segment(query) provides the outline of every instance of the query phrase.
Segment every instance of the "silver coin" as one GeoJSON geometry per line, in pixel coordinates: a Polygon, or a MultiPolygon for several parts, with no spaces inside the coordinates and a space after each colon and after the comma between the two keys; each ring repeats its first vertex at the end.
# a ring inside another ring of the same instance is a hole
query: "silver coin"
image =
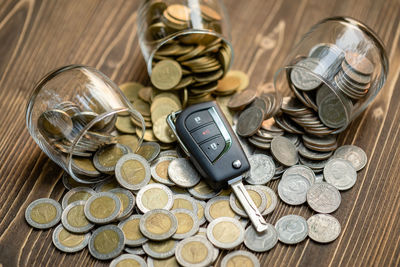
{"type": "Polygon", "coordinates": [[[224,217],[220,217],[212,221],[207,227],[207,237],[210,242],[217,247],[221,249],[232,249],[238,246],[243,242],[244,238],[244,229],[240,222],[233,218],[224,217]]]}
{"type": "Polygon", "coordinates": [[[129,254],[123,254],[113,260],[110,264],[109,267],[114,267],[121,266],[126,264],[130,266],[145,267],[147,267],[146,261],[141,257],[137,255],[129,254]]]}
{"type": "Polygon", "coordinates": [[[164,156],[158,158],[152,162],[151,169],[151,175],[154,180],[158,182],[166,185],[171,186],[175,185],[168,177],[168,168],[165,168],[163,165],[169,164],[172,160],[176,159],[178,157],[168,156],[164,156]],[[164,167],[160,171],[160,166],[164,167]],[[161,171],[165,171],[165,173],[160,173],[161,171]]]}
{"type": "Polygon", "coordinates": [[[315,184],[311,186],[307,193],[307,202],[310,207],[315,211],[321,213],[331,213],[336,210],[340,206],[341,200],[341,196],[339,191],[332,185],[325,182],[315,183],[315,184]]]}
{"type": "Polygon", "coordinates": [[[136,204],[139,209],[143,214],[151,210],[156,209],[164,209],[168,210],[172,208],[173,204],[173,194],[171,190],[167,186],[160,184],[149,184],[145,186],[139,190],[136,196],[136,204]]]}
{"type": "Polygon", "coordinates": [[[296,147],[290,140],[285,137],[281,136],[277,136],[279,137],[274,137],[272,141],[271,142],[271,152],[274,157],[277,161],[283,165],[287,166],[291,166],[295,165],[298,161],[298,153],[296,147]]]}
{"type": "Polygon", "coordinates": [[[168,174],[171,180],[177,185],[181,187],[188,188],[195,186],[198,182],[200,182],[201,177],[200,175],[188,159],[184,158],[177,158],[170,162],[168,169],[168,174]]]}
{"type": "Polygon", "coordinates": [[[285,170],[285,171],[282,176],[282,179],[284,179],[288,176],[293,174],[295,175],[299,175],[307,179],[311,184],[315,183],[315,174],[312,169],[304,165],[295,165],[285,170]]]}
{"type": "Polygon", "coordinates": [[[195,267],[208,266],[212,263],[213,257],[213,246],[208,240],[203,237],[199,236],[194,236],[185,239],[179,242],[175,250],[175,257],[179,264],[185,267],[195,267]],[[200,261],[195,258],[194,257],[192,261],[183,255],[188,252],[193,253],[193,258],[197,252],[192,250],[197,248],[202,251],[206,251],[206,256],[200,261]]]}
{"type": "Polygon", "coordinates": [[[125,238],[123,233],[121,229],[114,225],[108,225],[97,228],[92,234],[89,240],[88,248],[91,255],[95,258],[101,260],[107,260],[112,259],[116,257],[123,251],[124,247],[125,238]],[[113,249],[106,253],[97,249],[105,247],[112,247],[113,249]],[[108,237],[113,235],[113,238],[108,237]],[[105,245],[104,241],[108,242],[105,245]]]}
{"type": "Polygon", "coordinates": [[[174,194],[173,196],[173,200],[174,202],[172,207],[171,210],[178,209],[185,209],[191,212],[196,215],[198,211],[197,201],[195,199],[190,196],[183,194],[174,194]]]}
{"type": "Polygon", "coordinates": [[[264,154],[253,154],[248,158],[250,165],[250,170],[249,175],[250,176],[246,177],[246,181],[250,184],[257,185],[265,184],[270,181],[273,177],[275,173],[275,166],[274,162],[272,158],[264,154]]]}
{"type": "Polygon", "coordinates": [[[140,230],[144,236],[152,240],[165,240],[173,236],[177,230],[178,224],[177,218],[170,211],[163,209],[155,209],[145,213],[140,220],[140,230]],[[162,221],[163,218],[166,221],[162,221]]]}
{"type": "Polygon", "coordinates": [[[46,198],[42,198],[36,200],[29,204],[29,205],[26,209],[25,214],[25,218],[28,224],[35,228],[40,229],[47,229],[52,227],[58,223],[61,219],[62,209],[61,205],[56,201],[52,199],[46,198]]]}
{"type": "Polygon", "coordinates": [[[112,193],[108,192],[100,192],[102,193],[97,193],[88,199],[85,204],[84,211],[86,218],[93,223],[98,224],[106,224],[111,222],[115,220],[118,216],[121,210],[122,204],[118,196],[112,193]],[[107,198],[109,203],[104,202],[107,198]],[[92,213],[97,211],[97,214],[92,213]]]}
{"type": "Polygon", "coordinates": [[[151,176],[150,166],[146,159],[139,155],[130,153],[121,157],[118,161],[115,167],[115,175],[116,179],[121,186],[127,189],[132,190],[138,190],[149,183],[151,176]]]}
{"type": "Polygon", "coordinates": [[[311,58],[307,58],[298,62],[292,70],[290,74],[290,79],[293,84],[299,89],[306,91],[312,90],[317,88],[322,83],[321,79],[317,77],[317,74],[320,74],[318,70],[319,64],[318,60],[311,58]]]}
{"type": "Polygon", "coordinates": [[[52,236],[52,240],[54,245],[60,250],[67,253],[71,253],[79,251],[85,248],[88,244],[91,235],[90,233],[82,234],[76,234],[70,233],[64,228],[62,224],[59,224],[54,230],[52,236]],[[74,236],[70,244],[68,241],[71,236],[74,236]],[[79,238],[79,244],[78,242],[78,238],[79,238]]]}
{"type": "Polygon", "coordinates": [[[344,146],[338,147],[334,153],[334,157],[344,159],[349,161],[357,171],[362,170],[360,169],[364,168],[368,160],[367,161],[367,156],[365,152],[359,147],[352,145],[346,145],[344,146]]]}
{"type": "Polygon", "coordinates": [[[326,181],[334,186],[339,190],[347,190],[354,186],[356,182],[357,177],[357,173],[353,166],[349,161],[343,159],[336,158],[329,160],[324,168],[323,173],[326,181]]]}
{"type": "Polygon", "coordinates": [[[63,211],[61,219],[62,224],[66,230],[67,230],[74,233],[85,233],[92,229],[95,225],[88,221],[85,216],[84,209],[86,201],[75,201],[67,206],[63,211]]]}
{"type": "Polygon", "coordinates": [[[296,244],[301,242],[307,237],[308,233],[308,226],[306,221],[303,217],[296,215],[287,215],[280,218],[275,225],[275,227],[278,233],[278,238],[282,243],[289,244],[296,244]]]}
{"type": "Polygon", "coordinates": [[[212,198],[218,195],[221,191],[222,190],[217,191],[213,190],[204,180],[201,180],[200,182],[193,187],[188,189],[188,192],[194,197],[201,200],[207,200],[212,198]]]}
{"type": "Polygon", "coordinates": [[[308,236],[313,240],[320,243],[328,243],[333,241],[339,236],[341,231],[341,227],[339,221],[331,215],[327,214],[316,214],[311,216],[307,221],[309,231],[308,236]]]}
{"type": "Polygon", "coordinates": [[[240,256],[241,258],[245,258],[248,260],[241,260],[242,265],[240,266],[245,266],[260,267],[260,263],[257,257],[253,254],[247,251],[241,250],[237,250],[239,251],[235,251],[228,254],[222,259],[221,263],[221,267],[225,267],[236,266],[236,262],[235,261],[231,262],[234,258],[240,256]]]}
{"type": "Polygon", "coordinates": [[[160,241],[151,241],[147,242],[142,246],[145,253],[149,256],[156,259],[165,259],[170,257],[174,255],[175,254],[175,250],[178,243],[176,240],[170,239],[166,239],[168,240],[160,241]]]}
{"type": "Polygon", "coordinates": [[[261,213],[264,217],[265,216],[269,214],[274,211],[277,205],[278,201],[277,197],[275,193],[271,188],[267,186],[260,185],[256,187],[259,188],[264,194],[266,198],[267,202],[267,204],[265,210],[261,213]]]}
{"type": "MultiPolygon", "coordinates": [[[[245,185],[245,187],[251,198],[253,194],[254,191],[255,194],[253,200],[257,207],[260,213],[262,213],[265,209],[267,204],[267,200],[265,195],[263,191],[257,186],[249,185],[245,185]]],[[[233,191],[230,195],[230,205],[233,211],[239,215],[243,217],[248,218],[248,215],[241,205],[233,191]]]]}
{"type": "Polygon", "coordinates": [[[258,252],[265,252],[273,248],[276,244],[278,240],[278,234],[274,226],[270,224],[267,224],[268,228],[265,231],[261,232],[257,232],[251,224],[245,231],[244,243],[246,247],[253,251],[258,252]]]}
{"type": "Polygon", "coordinates": [[[161,151],[158,156],[158,158],[165,157],[173,157],[178,158],[179,156],[177,151],[175,150],[163,150],[165,151],[161,151]]]}
{"type": "Polygon", "coordinates": [[[175,209],[170,211],[174,214],[176,218],[178,223],[178,227],[176,232],[175,233],[172,237],[172,238],[177,239],[183,239],[192,236],[198,231],[199,227],[199,222],[197,218],[197,214],[185,209],[175,209]],[[187,226],[191,226],[190,228],[187,226]]]}
{"type": "Polygon", "coordinates": [[[145,251],[143,250],[142,246],[138,246],[140,247],[135,247],[129,248],[131,247],[125,247],[124,251],[130,254],[139,255],[146,255],[145,251]]]}
{"type": "Polygon", "coordinates": [[[203,225],[206,222],[205,213],[206,202],[204,201],[196,200],[197,210],[197,216],[199,221],[199,225],[203,225]]]}
{"type": "Polygon", "coordinates": [[[331,157],[333,153],[332,151],[324,152],[317,152],[309,149],[303,145],[300,145],[298,151],[300,155],[300,156],[313,160],[325,160],[331,157]]]}
{"type": "Polygon", "coordinates": [[[64,210],[67,206],[75,201],[83,200],[87,201],[86,200],[96,193],[92,188],[86,187],[76,187],[72,189],[65,194],[62,200],[62,207],[64,210]]]}
{"type": "Polygon", "coordinates": [[[114,148],[118,149],[121,151],[122,155],[125,155],[131,152],[130,148],[124,145],[120,144],[116,143],[118,144],[114,144],[100,148],[95,154],[93,158],[93,163],[97,170],[101,171],[101,172],[110,174],[114,174],[115,168],[116,165],[113,165],[113,164],[109,166],[109,161],[106,165],[101,162],[100,158],[103,153],[109,149],[114,148]]]}
{"type": "MultiPolygon", "coordinates": [[[[207,228],[203,227],[200,227],[198,232],[197,232],[195,236],[203,237],[204,238],[209,242],[209,240],[207,238],[207,228]]],[[[212,262],[215,262],[217,259],[219,255],[219,249],[217,248],[213,245],[212,244],[213,248],[213,257],[212,262]]]]}
{"type": "Polygon", "coordinates": [[[232,209],[230,205],[230,197],[228,196],[219,196],[211,199],[206,203],[205,210],[205,217],[208,222],[210,222],[217,218],[222,217],[230,217],[238,219],[241,217],[235,213],[232,209]]]}
{"type": "Polygon", "coordinates": [[[307,192],[311,185],[310,181],[306,178],[300,175],[296,174],[291,174],[286,176],[286,178],[281,180],[278,185],[278,193],[281,200],[290,205],[300,205],[306,202],[307,192]]]}
{"type": "Polygon", "coordinates": [[[128,246],[139,246],[143,244],[149,240],[146,237],[142,235],[138,235],[140,232],[139,226],[142,215],[136,214],[131,216],[125,220],[120,222],[117,226],[124,232],[125,238],[125,244],[128,246]]]}
{"type": "Polygon", "coordinates": [[[132,212],[135,205],[135,198],[131,191],[121,188],[115,188],[108,191],[115,194],[120,198],[120,199],[122,206],[122,210],[118,216],[117,218],[118,220],[122,220],[130,216],[132,212]]]}
{"type": "Polygon", "coordinates": [[[321,102],[318,110],[318,114],[320,119],[323,124],[330,128],[339,128],[343,127],[347,125],[349,121],[349,114],[353,107],[351,100],[346,101],[345,97],[338,97],[332,93],[324,98],[321,102]]]}

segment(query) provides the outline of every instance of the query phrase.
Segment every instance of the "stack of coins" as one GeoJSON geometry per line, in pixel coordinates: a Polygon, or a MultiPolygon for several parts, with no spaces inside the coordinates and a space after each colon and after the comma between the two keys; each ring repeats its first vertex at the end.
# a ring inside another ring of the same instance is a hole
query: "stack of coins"
{"type": "Polygon", "coordinates": [[[324,135],[335,134],[343,130],[349,123],[353,107],[368,94],[373,72],[375,68],[374,64],[364,55],[349,51],[345,51],[333,44],[322,43],[313,47],[309,52],[308,57],[299,58],[292,63],[294,67],[286,71],[289,86],[295,97],[301,105],[296,106],[303,111],[301,113],[297,112],[297,116],[290,116],[292,120],[284,117],[278,119],[292,126],[299,131],[303,131],[317,135],[324,135]],[[323,79],[331,82],[330,87],[323,81],[323,79]]]}

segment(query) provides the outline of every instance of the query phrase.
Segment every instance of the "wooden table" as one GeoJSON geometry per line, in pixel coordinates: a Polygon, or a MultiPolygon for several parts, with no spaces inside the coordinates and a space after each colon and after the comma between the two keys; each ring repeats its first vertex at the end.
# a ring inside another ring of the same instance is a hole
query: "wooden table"
{"type": "MultiPolygon", "coordinates": [[[[38,231],[28,226],[24,219],[24,211],[28,204],[37,198],[48,197],[60,200],[65,190],[60,179],[63,171],[44,154],[30,136],[25,125],[25,110],[28,98],[36,81],[56,67],[73,63],[85,64],[96,67],[117,83],[128,81],[138,81],[149,84],[147,73],[138,43],[136,21],[139,0],[119,0],[17,1],[0,1],[0,186],[0,266],[71,266],[108,265],[91,257],[87,250],[71,255],[59,252],[52,244],[52,230],[38,231]]],[[[307,240],[298,245],[288,246],[280,243],[270,252],[257,255],[263,266],[400,266],[400,260],[400,97],[400,41],[400,1],[352,0],[311,1],[253,0],[246,1],[230,0],[226,2],[231,21],[235,61],[233,68],[243,70],[249,74],[253,85],[271,81],[275,72],[282,64],[290,49],[311,26],[327,16],[347,15],[363,21],[375,30],[385,43],[390,63],[390,70],[386,84],[374,102],[340,137],[340,143],[358,145],[366,151],[370,162],[358,175],[358,181],[352,189],[342,193],[342,205],[333,215],[341,222],[342,232],[339,238],[331,244],[323,245],[307,240]]],[[[273,224],[282,216],[288,214],[299,214],[308,218],[312,212],[305,206],[291,207],[281,203],[272,215],[266,219],[273,224]]],[[[277,182],[271,186],[276,190],[277,182]]]]}

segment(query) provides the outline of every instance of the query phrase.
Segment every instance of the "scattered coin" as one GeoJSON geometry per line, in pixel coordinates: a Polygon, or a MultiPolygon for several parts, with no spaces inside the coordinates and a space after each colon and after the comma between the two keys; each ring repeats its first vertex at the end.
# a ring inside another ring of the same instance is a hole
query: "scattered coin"
{"type": "Polygon", "coordinates": [[[302,241],[307,237],[308,233],[308,226],[306,221],[303,217],[296,215],[287,215],[280,218],[275,225],[275,227],[278,233],[278,240],[288,245],[300,243],[302,241]]]}
{"type": "Polygon", "coordinates": [[[173,236],[177,230],[178,222],[174,214],[167,210],[161,209],[155,209],[145,213],[141,218],[139,227],[142,234],[151,240],[165,240],[173,236]]]}
{"type": "Polygon", "coordinates": [[[147,267],[147,265],[145,261],[142,257],[136,255],[128,254],[123,254],[113,260],[110,264],[110,267],[128,266],[147,267]]]}
{"type": "Polygon", "coordinates": [[[281,136],[277,136],[272,139],[271,144],[271,152],[275,159],[280,163],[286,166],[291,166],[295,165],[298,161],[298,154],[296,148],[296,147],[290,140],[286,138],[281,136]]]}
{"type": "Polygon", "coordinates": [[[97,228],[92,234],[89,240],[89,244],[88,246],[90,254],[97,259],[102,260],[107,260],[112,259],[116,257],[123,251],[124,247],[125,238],[123,233],[121,229],[114,225],[107,225],[97,228]]]}
{"type": "Polygon", "coordinates": [[[357,178],[357,173],[353,166],[349,161],[343,159],[335,158],[329,161],[324,168],[324,177],[326,181],[334,186],[339,190],[347,190],[354,186],[357,178]]]}
{"type": "Polygon", "coordinates": [[[132,134],[127,134],[123,135],[119,135],[117,138],[118,143],[119,143],[128,147],[129,147],[132,152],[134,152],[138,149],[139,145],[139,140],[137,136],[132,134]]]}
{"type": "Polygon", "coordinates": [[[185,267],[200,266],[208,266],[212,263],[213,255],[213,247],[211,243],[204,238],[197,236],[193,236],[195,237],[190,237],[183,240],[179,242],[175,250],[175,257],[179,264],[185,267]]]}
{"type": "Polygon", "coordinates": [[[178,239],[183,239],[192,236],[198,231],[199,227],[199,223],[196,215],[192,212],[185,209],[173,209],[175,210],[171,210],[171,211],[175,216],[178,222],[178,227],[175,234],[171,238],[178,239]]]}
{"type": "Polygon", "coordinates": [[[194,187],[188,189],[188,192],[194,197],[201,200],[207,200],[212,198],[216,196],[220,193],[220,191],[216,191],[211,188],[204,180],[200,180],[199,184],[198,182],[194,187]]]}
{"type": "Polygon", "coordinates": [[[282,179],[284,179],[288,176],[293,175],[299,175],[309,180],[310,184],[316,183],[315,182],[315,174],[312,169],[306,166],[302,165],[295,165],[285,170],[285,171],[282,176],[282,179]]]}
{"type": "Polygon", "coordinates": [[[195,186],[198,182],[200,182],[201,177],[200,175],[188,159],[182,158],[178,158],[171,161],[168,167],[168,174],[171,180],[177,185],[182,187],[187,188],[195,186]]]}
{"type": "Polygon", "coordinates": [[[120,200],[117,195],[109,192],[102,192],[94,195],[87,200],[84,207],[84,213],[87,219],[92,222],[96,224],[105,224],[113,221],[117,218],[121,211],[122,205],[120,200]]]}
{"type": "MultiPolygon", "coordinates": [[[[265,210],[267,204],[267,200],[265,195],[263,191],[259,188],[256,186],[249,185],[245,185],[245,187],[248,193],[256,206],[261,213],[265,210]]],[[[233,192],[230,195],[230,205],[233,211],[237,214],[245,218],[249,218],[246,212],[243,208],[236,196],[233,192]]]]}
{"type": "Polygon", "coordinates": [[[299,89],[306,91],[312,90],[317,88],[323,82],[314,73],[315,69],[317,69],[319,64],[318,60],[311,58],[307,58],[300,61],[296,64],[294,69],[290,72],[290,78],[293,84],[299,89]]]}
{"type": "MultiPolygon", "coordinates": [[[[195,236],[203,237],[204,238],[209,242],[207,238],[207,228],[201,227],[198,232],[197,232],[195,236]]],[[[215,262],[217,259],[219,255],[220,250],[217,248],[213,246],[213,257],[212,262],[215,262]]]]}
{"type": "Polygon", "coordinates": [[[313,240],[320,243],[328,243],[333,241],[339,236],[341,231],[341,227],[339,221],[331,215],[325,214],[316,214],[311,216],[307,221],[309,231],[308,236],[313,240]]]}
{"type": "Polygon", "coordinates": [[[256,256],[253,254],[247,251],[241,250],[237,250],[239,251],[235,251],[228,254],[222,259],[221,263],[221,267],[239,266],[260,267],[260,263],[256,256]]]}
{"type": "Polygon", "coordinates": [[[34,201],[26,208],[25,214],[25,218],[28,224],[35,228],[40,229],[47,229],[52,227],[58,223],[61,219],[62,209],[60,204],[56,201],[52,199],[46,198],[42,198],[34,201]]]}
{"type": "Polygon", "coordinates": [[[198,200],[196,200],[197,210],[197,215],[199,223],[199,225],[203,225],[206,221],[205,214],[206,202],[198,200]]]}
{"type": "Polygon", "coordinates": [[[84,209],[84,208],[86,201],[75,201],[67,206],[64,210],[61,218],[62,224],[66,230],[71,232],[74,233],[85,233],[92,229],[94,226],[94,224],[90,223],[85,216],[84,209]]]}
{"type": "Polygon", "coordinates": [[[250,184],[256,185],[265,184],[270,181],[273,177],[275,173],[275,166],[274,162],[272,158],[266,155],[262,154],[254,154],[249,157],[250,169],[250,174],[247,178],[246,176],[246,181],[250,184]]]}
{"type": "Polygon", "coordinates": [[[76,234],[69,232],[60,224],[54,229],[52,237],[53,244],[60,250],[67,253],[71,253],[79,251],[85,248],[88,244],[90,237],[90,233],[82,234],[76,234]]]}
{"type": "Polygon", "coordinates": [[[64,209],[70,204],[76,201],[84,200],[85,201],[90,198],[90,197],[96,193],[92,188],[86,187],[76,187],[72,189],[65,194],[62,200],[62,208],[64,209]]]}
{"type": "Polygon", "coordinates": [[[193,214],[197,214],[198,208],[197,201],[191,197],[187,195],[183,194],[174,194],[173,199],[173,205],[171,209],[171,210],[180,209],[185,209],[193,213],[193,214]]]}
{"type": "Polygon", "coordinates": [[[265,252],[273,248],[276,244],[278,240],[278,234],[274,226],[270,224],[266,224],[268,225],[268,227],[265,231],[261,232],[257,232],[251,224],[247,229],[246,228],[244,239],[244,243],[246,247],[253,251],[258,252],[265,252]]]}
{"type": "Polygon", "coordinates": [[[160,146],[158,143],[152,142],[144,142],[140,147],[137,152],[137,154],[145,158],[148,162],[152,162],[158,155],[160,152],[160,146]]]}
{"type": "Polygon", "coordinates": [[[154,180],[158,182],[166,185],[171,186],[176,185],[169,179],[168,172],[168,167],[171,161],[178,157],[172,156],[161,156],[160,152],[160,157],[153,162],[152,161],[151,170],[151,175],[154,180]]]}
{"type": "Polygon", "coordinates": [[[173,194],[171,190],[167,186],[159,184],[150,184],[145,186],[139,190],[136,196],[136,202],[137,206],[141,212],[146,213],[151,210],[158,209],[164,209],[168,210],[172,207],[173,203],[173,194]]]}
{"type": "Polygon", "coordinates": [[[125,238],[125,244],[128,246],[138,246],[144,244],[148,240],[145,236],[144,237],[140,231],[140,220],[142,216],[143,215],[141,215],[136,214],[131,216],[125,220],[119,223],[118,226],[123,231],[125,238]]]}
{"type": "Polygon", "coordinates": [[[125,247],[124,251],[130,254],[139,255],[146,255],[145,251],[143,250],[142,246],[138,246],[140,247],[125,247]]]}
{"type": "Polygon", "coordinates": [[[230,205],[230,197],[226,196],[219,196],[211,199],[207,202],[205,209],[205,216],[208,222],[210,222],[214,220],[215,219],[222,217],[229,217],[238,219],[241,217],[235,213],[232,209],[230,205]]]}
{"type": "Polygon", "coordinates": [[[224,249],[232,249],[236,247],[242,243],[244,239],[244,230],[243,226],[239,222],[239,221],[233,218],[221,217],[214,220],[208,225],[207,230],[207,237],[213,245],[219,248],[224,249]]]}
{"type": "Polygon", "coordinates": [[[118,181],[117,183],[116,179],[111,178],[97,184],[96,185],[94,189],[97,192],[107,192],[113,189],[118,188],[120,187],[118,181]]]}
{"type": "Polygon", "coordinates": [[[121,202],[122,207],[121,210],[122,210],[117,218],[119,220],[123,220],[129,216],[132,212],[135,205],[135,198],[133,194],[128,190],[121,188],[116,188],[108,191],[117,195],[121,202]]]}
{"type": "Polygon", "coordinates": [[[146,159],[139,155],[130,153],[120,157],[115,166],[115,176],[119,184],[123,187],[130,190],[138,190],[144,186],[148,183],[151,177],[150,166],[146,159]]]}
{"type": "Polygon", "coordinates": [[[174,255],[175,254],[175,250],[178,243],[176,240],[170,239],[166,239],[168,240],[160,241],[150,241],[143,244],[143,249],[147,255],[155,259],[165,259],[170,257],[174,255]]]}
{"type": "Polygon", "coordinates": [[[166,90],[171,89],[176,86],[180,82],[182,75],[182,70],[180,66],[176,61],[170,60],[162,60],[156,64],[153,68],[151,75],[151,81],[154,86],[161,90],[166,90]]]}
{"type": "Polygon", "coordinates": [[[334,158],[338,158],[342,159],[347,160],[352,164],[354,168],[358,171],[365,167],[365,166],[367,162],[367,157],[365,152],[360,148],[356,146],[352,145],[344,145],[346,146],[342,146],[337,149],[336,150],[334,154],[334,158]]]}
{"type": "Polygon", "coordinates": [[[256,187],[259,188],[264,194],[266,198],[267,204],[265,210],[261,213],[264,217],[265,216],[269,214],[274,211],[277,205],[278,201],[277,197],[275,193],[270,187],[260,185],[256,187]]]}
{"type": "Polygon", "coordinates": [[[253,107],[248,108],[241,113],[238,120],[236,131],[238,135],[246,137],[254,135],[260,128],[262,123],[264,119],[264,113],[262,109],[258,107],[255,106],[253,107]]]}
{"type": "Polygon", "coordinates": [[[339,191],[332,185],[328,183],[324,182],[319,182],[311,186],[307,193],[307,202],[310,207],[315,211],[321,213],[331,213],[337,209],[340,205],[341,201],[341,196],[339,191]]]}
{"type": "Polygon", "coordinates": [[[128,154],[131,150],[129,148],[123,145],[119,144],[115,144],[102,148],[96,152],[93,159],[93,163],[96,168],[97,169],[102,172],[106,173],[113,174],[118,160],[124,155],[128,154]]]}
{"type": "Polygon", "coordinates": [[[280,181],[278,185],[278,193],[282,201],[290,205],[300,205],[306,202],[307,192],[311,185],[310,181],[306,178],[298,174],[290,174],[280,181]]]}

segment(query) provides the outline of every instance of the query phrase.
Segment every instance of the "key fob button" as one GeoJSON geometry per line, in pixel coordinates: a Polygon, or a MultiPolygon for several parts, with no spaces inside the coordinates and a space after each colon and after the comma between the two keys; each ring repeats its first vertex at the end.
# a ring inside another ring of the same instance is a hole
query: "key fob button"
{"type": "Polygon", "coordinates": [[[189,130],[187,131],[191,131],[201,126],[213,121],[213,120],[208,110],[205,110],[201,111],[195,112],[188,116],[185,121],[186,128],[189,130]]]}
{"type": "Polygon", "coordinates": [[[201,145],[200,146],[202,150],[206,155],[211,162],[212,162],[221,154],[224,149],[225,145],[225,141],[223,137],[222,136],[218,136],[218,137],[211,139],[213,140],[208,141],[201,145]]]}
{"type": "Polygon", "coordinates": [[[208,125],[207,125],[198,129],[191,133],[191,134],[194,139],[198,144],[210,138],[220,134],[220,132],[216,125],[213,123],[208,125]]]}

